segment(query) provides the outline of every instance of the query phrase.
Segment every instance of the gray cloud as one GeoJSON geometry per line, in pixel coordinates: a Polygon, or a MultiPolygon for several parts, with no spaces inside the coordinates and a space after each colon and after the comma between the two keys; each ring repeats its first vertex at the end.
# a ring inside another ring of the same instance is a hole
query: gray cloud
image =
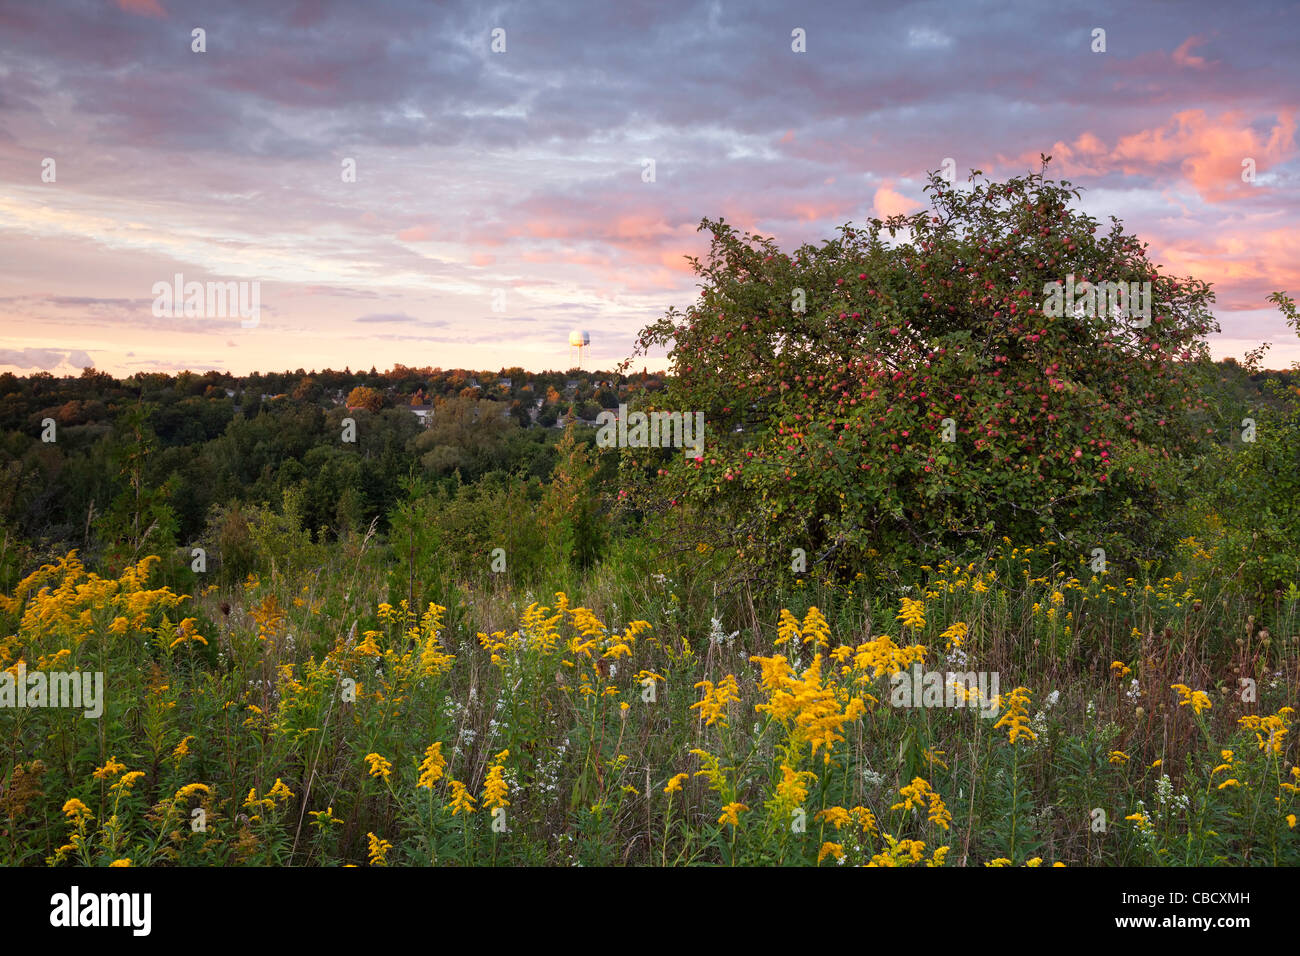
{"type": "Polygon", "coordinates": [[[0,349],[0,365],[14,366],[24,370],[31,369],[50,371],[64,365],[83,368],[95,364],[88,353],[82,350],[69,351],[53,349],[29,348],[25,349],[0,349]]]}

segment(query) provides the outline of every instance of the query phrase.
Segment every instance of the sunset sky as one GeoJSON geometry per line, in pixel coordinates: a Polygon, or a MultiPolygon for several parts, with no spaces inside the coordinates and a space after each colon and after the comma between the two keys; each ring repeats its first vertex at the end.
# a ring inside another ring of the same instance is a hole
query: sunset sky
{"type": "Polygon", "coordinates": [[[629,354],[638,328],[693,299],[696,280],[682,257],[706,252],[699,219],[717,216],[793,247],[831,237],[841,223],[920,209],[926,173],[954,157],[961,181],[973,167],[999,179],[1037,169],[1040,152],[1054,155],[1051,170],[1085,188],[1082,208],[1104,221],[1118,215],[1168,271],[1213,282],[1222,334],[1211,341],[1219,357],[1273,341],[1265,365],[1281,368],[1300,358],[1300,342],[1265,299],[1276,288],[1300,297],[1300,159],[1297,154],[1300,5],[1268,2],[929,3],[835,2],[184,2],[176,0],[0,0],[0,371],[74,373],[87,364],[110,372],[418,366],[559,369],[572,365],[566,334],[576,326],[591,331],[588,366],[608,368],[629,354]],[[154,317],[152,286],[179,273],[188,281],[260,281],[261,321],[248,329],[236,318],[154,317]],[[1090,50],[1096,27],[1106,29],[1106,53],[1090,50]],[[191,51],[193,28],[205,30],[206,53],[191,51]],[[1256,161],[1255,183],[1241,181],[1244,158],[1256,161]],[[806,30],[806,53],[792,51],[794,29],[806,30]],[[356,183],[342,181],[346,158],[356,161],[356,183]],[[643,159],[655,160],[655,182],[643,182],[643,159]],[[55,182],[41,180],[45,159],[55,160],[55,182]],[[505,52],[492,52],[495,29],[505,30],[505,52]]]}

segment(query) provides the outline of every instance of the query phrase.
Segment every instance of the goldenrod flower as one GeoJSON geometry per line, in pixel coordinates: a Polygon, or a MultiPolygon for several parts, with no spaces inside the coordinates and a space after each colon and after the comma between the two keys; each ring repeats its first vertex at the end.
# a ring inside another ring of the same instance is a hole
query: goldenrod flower
{"type": "Polygon", "coordinates": [[[848,810],[840,806],[833,806],[820,811],[816,814],[814,819],[828,823],[832,825],[838,830],[842,827],[850,822],[850,814],[848,810]]]}
{"type": "MultiPolygon", "coordinates": [[[[508,786],[504,778],[504,766],[498,763],[489,768],[482,793],[482,805],[485,810],[491,810],[510,805],[505,797],[508,792],[508,786]]],[[[498,754],[498,760],[503,758],[498,754]]]]}
{"type": "Polygon", "coordinates": [[[448,805],[452,810],[453,817],[461,812],[471,813],[475,812],[475,800],[469,793],[464,784],[453,779],[450,783],[452,790],[451,801],[448,805]]]}
{"type": "Polygon", "coordinates": [[[199,783],[193,783],[185,786],[178,790],[173,799],[177,802],[185,800],[196,794],[201,793],[205,796],[210,796],[211,792],[209,786],[199,783]]]}
{"type": "Polygon", "coordinates": [[[104,766],[96,769],[93,773],[93,777],[100,780],[116,778],[123,771],[126,769],[126,765],[117,761],[116,757],[112,756],[104,766]]]}
{"type": "Polygon", "coordinates": [[[1033,741],[1037,736],[1029,727],[1028,709],[1031,699],[1028,688],[1018,687],[1007,694],[998,695],[998,705],[1004,711],[993,728],[1008,727],[1010,744],[1014,745],[1021,736],[1033,741]]]}
{"type": "Polygon", "coordinates": [[[179,645],[187,643],[200,643],[206,646],[208,641],[196,632],[197,618],[184,618],[177,627],[177,637],[169,644],[169,650],[174,649],[179,645]]]}
{"type": "Polygon", "coordinates": [[[689,774],[684,772],[677,774],[670,779],[663,790],[664,794],[673,794],[681,791],[683,783],[689,779],[689,774]]]}
{"type": "Polygon", "coordinates": [[[441,742],[435,742],[426,749],[425,756],[419,767],[419,774],[417,786],[432,789],[434,783],[442,778],[446,765],[446,761],[441,752],[441,742]]]}
{"type": "Polygon", "coordinates": [[[817,861],[819,864],[828,856],[834,856],[837,861],[843,860],[845,856],[842,844],[826,841],[819,850],[817,861]]]}
{"type": "Polygon", "coordinates": [[[1109,753],[1108,761],[1112,764],[1126,764],[1130,759],[1128,755],[1121,751],[1116,750],[1109,753]]]}
{"type": "Polygon", "coordinates": [[[369,861],[372,866],[386,866],[386,857],[388,852],[392,849],[392,845],[387,841],[379,838],[372,832],[367,834],[367,838],[369,846],[369,861]]]}
{"type": "Polygon", "coordinates": [[[108,865],[111,868],[132,867],[132,861],[128,858],[124,858],[115,860],[108,865]]]}
{"type": "Polygon", "coordinates": [[[712,681],[705,680],[694,684],[696,688],[704,688],[703,698],[689,709],[699,709],[706,726],[712,726],[715,722],[720,723],[722,727],[727,727],[726,715],[727,703],[739,700],[738,685],[734,675],[728,674],[719,683],[716,688],[712,681]]]}
{"type": "Polygon", "coordinates": [[[939,637],[946,641],[945,649],[961,648],[968,633],[968,625],[963,622],[955,622],[946,629],[939,637]]]}
{"type": "Polygon", "coordinates": [[[913,599],[903,597],[901,601],[901,609],[896,619],[902,621],[905,627],[910,627],[914,629],[919,629],[925,627],[925,606],[923,600],[913,599]]]}
{"type": "Polygon", "coordinates": [[[904,798],[903,802],[892,805],[891,810],[910,810],[916,806],[921,806],[928,802],[928,820],[945,830],[949,829],[952,818],[939,793],[934,791],[925,779],[917,777],[910,784],[900,789],[900,795],[904,798]]]}
{"type": "Polygon", "coordinates": [[[1255,731],[1259,749],[1273,755],[1280,755],[1284,747],[1283,739],[1289,730],[1289,717],[1294,711],[1289,707],[1283,707],[1274,715],[1267,716],[1249,715],[1239,718],[1238,722],[1240,726],[1255,731]],[[1265,731],[1268,736],[1264,736],[1265,731]]]}
{"type": "Polygon", "coordinates": [[[795,771],[783,763],[781,769],[782,779],[776,786],[776,803],[778,812],[801,806],[807,798],[809,782],[815,782],[818,777],[810,771],[795,771]]]}
{"type": "Polygon", "coordinates": [[[1138,829],[1144,831],[1148,832],[1153,829],[1153,825],[1148,815],[1144,812],[1136,812],[1125,817],[1124,820],[1134,821],[1138,829]]]}
{"type": "Polygon", "coordinates": [[[1179,706],[1191,706],[1194,713],[1198,715],[1203,711],[1211,708],[1211,702],[1207,693],[1200,690],[1193,690],[1182,684],[1171,685],[1171,689],[1177,692],[1181,698],[1179,706]]]}
{"type": "Polygon", "coordinates": [[[180,743],[175,747],[172,753],[173,757],[177,762],[189,754],[189,745],[196,737],[189,735],[184,737],[180,743]]]}
{"type": "Polygon", "coordinates": [[[110,792],[115,792],[132,789],[134,783],[145,776],[144,771],[132,771],[123,775],[117,782],[110,786],[110,792]]]}
{"type": "MultiPolygon", "coordinates": [[[[898,840],[890,834],[883,835],[887,845],[886,852],[874,855],[867,867],[892,867],[909,866],[922,860],[924,856],[925,846],[924,842],[919,840],[898,840]]],[[[939,856],[939,864],[943,858],[939,856]]]]}
{"type": "Polygon", "coordinates": [[[697,747],[689,752],[700,757],[703,769],[695,773],[696,776],[704,776],[708,779],[710,788],[721,794],[725,783],[725,772],[720,766],[719,758],[697,747]]]}
{"type": "Polygon", "coordinates": [[[77,798],[71,798],[63,804],[62,812],[68,817],[78,823],[84,820],[92,819],[93,815],[90,810],[82,801],[77,798]]]}
{"type": "Polygon", "coordinates": [[[282,803],[294,797],[294,795],[288,787],[278,778],[273,786],[266,796],[270,799],[282,803]]]}
{"type": "Polygon", "coordinates": [[[354,652],[361,656],[375,657],[382,656],[382,651],[375,641],[376,638],[382,636],[382,632],[373,630],[367,630],[363,632],[363,641],[356,648],[354,652]]]}
{"type": "Polygon", "coordinates": [[[729,824],[734,827],[738,826],[739,822],[738,815],[740,811],[747,811],[749,808],[745,804],[737,802],[730,802],[722,808],[722,813],[717,822],[720,824],[729,824]]]}
{"type": "Polygon", "coordinates": [[[850,811],[859,824],[863,833],[877,831],[877,824],[875,816],[871,810],[864,807],[859,806],[854,808],[850,811]]]}
{"type": "Polygon", "coordinates": [[[378,777],[387,780],[391,773],[391,763],[386,759],[377,753],[370,753],[364,758],[369,766],[369,774],[373,777],[378,777]]]}

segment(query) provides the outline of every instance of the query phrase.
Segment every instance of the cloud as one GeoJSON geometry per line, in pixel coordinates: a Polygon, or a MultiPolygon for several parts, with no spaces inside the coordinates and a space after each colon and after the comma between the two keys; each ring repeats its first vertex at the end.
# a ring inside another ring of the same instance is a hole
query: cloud
{"type": "Polygon", "coordinates": [[[413,324],[428,328],[434,328],[446,326],[448,322],[444,320],[428,320],[420,319],[405,313],[371,313],[354,318],[353,322],[372,324],[413,324]]]}
{"type": "Polygon", "coordinates": [[[952,45],[952,38],[930,27],[913,27],[908,30],[908,37],[907,46],[914,49],[946,49],[952,45]]]}
{"type": "Polygon", "coordinates": [[[396,235],[397,239],[410,242],[427,240],[433,237],[434,234],[433,229],[427,226],[416,226],[401,230],[396,235]]]}
{"type": "Polygon", "coordinates": [[[896,215],[907,215],[924,208],[923,204],[911,200],[892,188],[892,181],[887,180],[876,190],[873,200],[873,209],[878,217],[883,219],[896,215]]]}
{"type": "Polygon", "coordinates": [[[0,349],[0,366],[11,366],[26,370],[31,369],[50,371],[65,365],[81,368],[95,364],[88,353],[82,350],[66,351],[53,349],[28,348],[24,349],[0,349]]]}
{"type": "Polygon", "coordinates": [[[1195,46],[1201,46],[1205,44],[1206,38],[1198,36],[1190,36],[1172,54],[1173,61],[1180,65],[1195,68],[1202,68],[1207,65],[1205,59],[1201,57],[1190,55],[1189,50],[1195,46]]]}
{"type": "MultiPolygon", "coordinates": [[[[1186,0],[1171,34],[1166,10],[1102,4],[1115,23],[1106,56],[1088,54],[1087,31],[1044,6],[956,8],[934,17],[923,5],[883,5],[866,20],[849,0],[800,7],[810,53],[792,53],[788,4],[757,0],[739,18],[718,0],[674,0],[658,5],[506,4],[510,54],[493,56],[487,43],[498,15],[472,0],[397,0],[365,7],[303,0],[287,5],[235,0],[203,10],[211,54],[190,54],[187,23],[169,15],[169,0],[44,0],[39,4],[0,4],[0,61],[12,64],[0,85],[0,256],[14,304],[0,309],[0,342],[64,352],[81,345],[106,360],[102,345],[185,356],[222,341],[237,341],[244,370],[269,367],[287,353],[324,366],[400,360],[403,347],[359,343],[358,319],[380,333],[439,328],[487,340],[507,329],[512,352],[550,362],[550,331],[512,317],[566,315],[600,330],[612,353],[631,346],[635,330],[699,294],[685,255],[708,255],[705,216],[774,238],[784,250],[829,239],[843,222],[922,209],[922,176],[948,156],[998,178],[1037,169],[1039,153],[1053,153],[1052,174],[1082,186],[1084,211],[1113,213],[1181,270],[1215,282],[1222,303],[1256,308],[1270,283],[1291,288],[1300,211],[1295,123],[1300,72],[1286,18],[1272,6],[1186,0]],[[137,296],[175,272],[263,281],[263,324],[246,334],[229,325],[152,318],[137,296]],[[515,316],[488,312],[489,288],[508,288],[515,316]],[[34,173],[44,155],[60,157],[58,185],[40,183],[34,173]],[[656,157],[658,182],[640,182],[640,157],[656,157]],[[339,159],[357,158],[358,182],[341,183],[339,159]],[[1257,161],[1256,184],[1240,181],[1242,158],[1257,161]]],[[[444,361],[496,362],[500,349],[450,349],[444,361]]]]}

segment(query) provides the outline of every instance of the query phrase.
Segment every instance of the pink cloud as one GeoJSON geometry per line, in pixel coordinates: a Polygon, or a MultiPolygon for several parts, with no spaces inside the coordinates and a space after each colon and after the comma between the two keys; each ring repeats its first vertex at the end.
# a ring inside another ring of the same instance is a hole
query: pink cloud
{"type": "Polygon", "coordinates": [[[474,253],[471,257],[471,263],[476,266],[487,266],[496,263],[496,255],[489,253],[474,253]]]}
{"type": "MultiPolygon", "coordinates": [[[[1146,174],[1166,181],[1180,179],[1190,184],[1205,201],[1214,203],[1243,197],[1249,191],[1263,188],[1241,181],[1243,159],[1251,158],[1261,173],[1297,154],[1295,109],[1281,111],[1266,134],[1258,133],[1240,111],[1227,112],[1211,120],[1202,109],[1176,112],[1166,124],[1120,137],[1112,148],[1093,133],[1085,131],[1071,143],[1056,141],[1048,152],[1059,165],[1059,172],[1070,176],[1087,175],[1100,176],[1116,171],[1131,175],[1146,174]]],[[[1013,160],[1015,165],[1037,165],[1037,150],[1030,150],[1013,160]]]]}
{"type": "Polygon", "coordinates": [[[1145,167],[1176,163],[1183,175],[1207,202],[1218,202],[1241,195],[1243,190],[1256,188],[1241,181],[1242,160],[1253,158],[1260,172],[1295,154],[1295,111],[1283,111],[1265,139],[1253,129],[1238,112],[1227,113],[1215,120],[1209,120],[1201,109],[1178,112],[1165,126],[1120,138],[1112,155],[1125,172],[1143,171],[1145,167]]]}
{"type": "Polygon", "coordinates": [[[1195,277],[1212,283],[1216,294],[1215,309],[1235,311],[1273,308],[1266,296],[1274,290],[1293,290],[1300,287],[1300,266],[1294,257],[1295,231],[1288,228],[1259,229],[1255,222],[1245,222],[1233,229],[1202,233],[1196,236],[1164,239],[1157,237],[1151,239],[1152,257],[1167,268],[1170,274],[1195,277]]]}
{"type": "Polygon", "coordinates": [[[873,200],[873,209],[877,217],[884,219],[894,215],[906,215],[917,211],[923,208],[922,204],[909,199],[892,188],[892,180],[886,180],[876,191],[873,200]]]}
{"type": "Polygon", "coordinates": [[[1173,61],[1180,65],[1195,68],[1201,68],[1206,66],[1206,60],[1201,57],[1190,55],[1189,50],[1195,46],[1202,46],[1206,41],[1205,37],[1191,36],[1180,45],[1172,54],[1173,61]]]}

